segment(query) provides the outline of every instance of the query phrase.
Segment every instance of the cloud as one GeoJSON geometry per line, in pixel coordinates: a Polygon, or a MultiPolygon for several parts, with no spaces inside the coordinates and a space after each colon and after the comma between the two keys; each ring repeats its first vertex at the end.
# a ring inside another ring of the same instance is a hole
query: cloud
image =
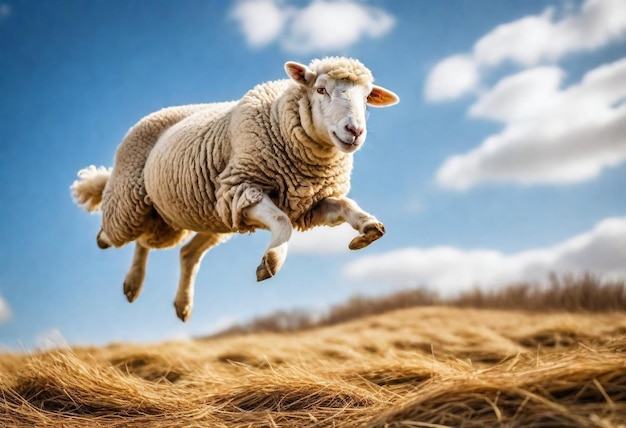
{"type": "Polygon", "coordinates": [[[541,15],[530,16],[498,26],[475,43],[472,52],[448,57],[435,66],[427,78],[425,86],[425,97],[432,101],[453,99],[475,90],[480,82],[478,72],[474,79],[466,79],[470,67],[482,71],[509,61],[525,67],[529,67],[545,62],[554,63],[566,54],[598,48],[622,37],[626,34],[626,13],[623,0],[587,0],[577,12],[559,14],[555,8],[548,8],[541,15]],[[466,64],[460,68],[459,77],[452,72],[450,61],[460,57],[464,58],[466,64]],[[451,85],[455,90],[447,90],[451,85]]]}
{"type": "Polygon", "coordinates": [[[9,320],[12,316],[12,311],[10,306],[6,300],[0,295],[0,324],[9,320]]]}
{"type": "Polygon", "coordinates": [[[294,232],[289,243],[289,250],[291,253],[312,254],[334,254],[342,252],[349,252],[348,245],[351,240],[358,234],[352,227],[345,223],[335,227],[317,227],[304,232],[294,232]]]}
{"type": "Polygon", "coordinates": [[[347,265],[343,272],[346,277],[356,280],[364,280],[401,286],[409,285],[413,286],[423,284],[437,290],[444,295],[450,295],[479,286],[485,288],[492,288],[522,281],[532,282],[545,280],[550,273],[563,274],[568,273],[577,274],[586,272],[601,275],[606,278],[626,278],[626,217],[606,219],[597,224],[591,231],[581,234],[552,247],[534,249],[512,254],[504,254],[497,250],[481,249],[467,250],[444,246],[429,248],[405,248],[377,255],[366,256],[347,265]]]}
{"type": "Polygon", "coordinates": [[[425,89],[425,95],[427,100],[434,101],[441,101],[454,99],[470,91],[477,86],[479,79],[478,63],[469,55],[455,55],[447,58],[437,64],[427,78],[425,89]]]}
{"type": "Polygon", "coordinates": [[[253,47],[259,47],[267,45],[276,39],[284,28],[287,17],[291,14],[290,10],[281,10],[276,2],[269,0],[260,0],[258,1],[247,1],[238,3],[232,11],[232,17],[240,22],[241,28],[248,44],[253,47]]]}
{"type": "Polygon", "coordinates": [[[329,1],[315,0],[303,8],[285,6],[284,3],[267,0],[247,0],[238,2],[230,15],[240,23],[241,29],[249,45],[253,47],[261,47],[277,41],[283,49],[289,52],[307,53],[317,51],[341,51],[358,42],[365,37],[378,38],[388,33],[394,27],[395,19],[383,10],[350,1],[329,1]]]}
{"type": "Polygon", "coordinates": [[[292,52],[333,51],[343,50],[356,43],[363,37],[378,38],[390,31],[394,24],[394,19],[382,10],[360,4],[345,1],[337,2],[315,1],[307,7],[295,13],[282,44],[285,49],[292,52]]]}
{"type": "Polygon", "coordinates": [[[542,61],[557,61],[566,54],[573,52],[593,49],[602,46],[624,34],[626,30],[626,11],[623,0],[587,0],[582,6],[578,14],[565,15],[561,20],[554,20],[556,13],[555,8],[548,8],[541,15],[527,17],[498,27],[478,41],[474,47],[474,55],[481,64],[493,66],[509,60],[525,66],[535,65],[542,61]]]}
{"type": "Polygon", "coordinates": [[[13,312],[11,311],[11,307],[7,301],[1,296],[0,297],[0,324],[9,320],[13,317],[13,312]]]}
{"type": "Polygon", "coordinates": [[[504,78],[489,91],[482,95],[470,109],[470,116],[478,118],[485,118],[503,122],[506,127],[498,134],[490,136],[478,147],[465,154],[454,156],[446,160],[437,172],[436,179],[441,186],[463,190],[485,181],[510,181],[522,184],[550,183],[555,184],[576,182],[596,177],[603,169],[626,162],[626,58],[614,63],[601,66],[587,73],[579,83],[563,90],[559,89],[565,73],[557,67],[538,67],[504,78]]]}

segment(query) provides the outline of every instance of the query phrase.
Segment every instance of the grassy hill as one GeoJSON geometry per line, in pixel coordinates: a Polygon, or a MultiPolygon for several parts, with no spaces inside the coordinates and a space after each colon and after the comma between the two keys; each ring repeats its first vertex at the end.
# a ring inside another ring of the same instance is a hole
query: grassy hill
{"type": "Polygon", "coordinates": [[[551,310],[480,309],[433,305],[392,310],[376,315],[354,317],[349,321],[285,332],[235,332],[207,339],[150,345],[112,344],[106,347],[58,349],[40,353],[0,355],[0,426],[91,427],[95,426],[118,427],[461,427],[518,426],[623,428],[626,420],[626,315],[625,311],[590,312],[551,310]]]}

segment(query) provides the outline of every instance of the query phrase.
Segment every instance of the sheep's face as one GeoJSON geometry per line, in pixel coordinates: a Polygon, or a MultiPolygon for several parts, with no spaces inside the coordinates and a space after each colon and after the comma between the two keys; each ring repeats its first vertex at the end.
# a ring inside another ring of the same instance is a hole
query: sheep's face
{"type": "Polygon", "coordinates": [[[317,74],[304,65],[288,62],[285,66],[288,75],[298,83],[306,87],[311,111],[311,124],[303,120],[303,125],[308,133],[318,141],[335,147],[342,152],[351,153],[359,149],[364,142],[367,134],[366,121],[366,105],[382,107],[392,105],[398,102],[398,97],[392,92],[370,83],[357,83],[348,79],[334,79],[326,74],[317,74]]]}

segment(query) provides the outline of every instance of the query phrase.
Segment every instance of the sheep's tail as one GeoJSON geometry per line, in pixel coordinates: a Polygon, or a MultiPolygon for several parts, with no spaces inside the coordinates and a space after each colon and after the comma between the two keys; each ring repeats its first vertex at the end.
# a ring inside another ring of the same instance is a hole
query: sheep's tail
{"type": "Polygon", "coordinates": [[[83,205],[87,211],[91,212],[98,211],[101,207],[103,192],[106,184],[111,174],[111,168],[106,168],[103,166],[96,168],[93,164],[81,170],[77,174],[79,178],[70,187],[72,194],[78,205],[83,205]]]}

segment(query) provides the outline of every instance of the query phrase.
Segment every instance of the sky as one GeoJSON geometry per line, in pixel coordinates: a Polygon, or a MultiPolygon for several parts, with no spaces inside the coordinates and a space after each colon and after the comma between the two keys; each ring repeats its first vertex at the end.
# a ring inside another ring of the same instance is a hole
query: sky
{"type": "Polygon", "coordinates": [[[279,310],[299,308],[318,313],[355,295],[381,296],[403,288],[422,286],[448,297],[478,287],[490,290],[520,281],[545,282],[549,275],[589,272],[607,279],[626,279],[626,0],[504,2],[495,0],[300,1],[100,0],[0,0],[0,349],[26,350],[63,345],[100,345],[117,342],[152,342],[193,338],[279,310]],[[347,227],[321,228],[293,235],[286,263],[276,277],[257,284],[254,272],[270,239],[267,231],[238,236],[206,253],[197,278],[194,311],[186,324],[177,319],[173,306],[179,271],[177,249],[151,251],[143,293],[130,305],[122,294],[122,282],[132,260],[133,245],[102,251],[95,244],[101,215],[87,213],[73,202],[69,188],[79,170],[89,165],[112,166],[115,151],[128,129],[146,114],[167,106],[238,99],[257,83],[284,78],[285,61],[305,62],[331,54],[358,58],[373,71],[377,83],[399,94],[401,102],[390,108],[368,110],[368,140],[356,154],[350,196],[385,224],[387,235],[364,250],[350,251],[346,247],[356,232],[347,227]]]}

